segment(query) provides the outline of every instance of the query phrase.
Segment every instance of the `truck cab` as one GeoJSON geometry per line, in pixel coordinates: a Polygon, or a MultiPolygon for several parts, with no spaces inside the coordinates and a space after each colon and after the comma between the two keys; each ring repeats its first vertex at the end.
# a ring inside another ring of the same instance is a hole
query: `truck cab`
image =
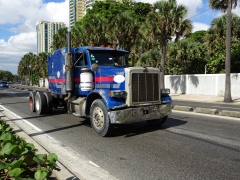
{"type": "MultiPolygon", "coordinates": [[[[84,46],[77,48],[72,48],[70,53],[64,48],[54,51],[48,58],[48,68],[49,92],[45,93],[46,103],[47,111],[51,111],[50,108],[61,106],[65,107],[67,112],[79,117],[90,117],[91,126],[96,133],[101,136],[107,136],[112,133],[114,124],[127,124],[136,122],[145,121],[151,126],[158,127],[164,123],[171,112],[171,98],[169,95],[170,89],[160,89],[160,73],[159,69],[151,67],[128,67],[128,51],[120,49],[104,47],[84,46]],[[48,108],[49,104],[54,104],[48,108]]],[[[42,93],[38,92],[34,97],[39,102],[36,106],[44,109],[44,104],[40,104],[40,97],[42,93]]],[[[39,112],[36,108],[37,113],[45,113],[39,112]]]]}

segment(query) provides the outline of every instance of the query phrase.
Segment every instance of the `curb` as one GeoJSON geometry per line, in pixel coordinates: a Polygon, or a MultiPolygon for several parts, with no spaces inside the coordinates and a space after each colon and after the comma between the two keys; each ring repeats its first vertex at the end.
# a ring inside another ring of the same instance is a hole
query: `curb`
{"type": "MultiPolygon", "coordinates": [[[[205,108],[203,108],[197,107],[194,111],[196,113],[208,114],[215,115],[228,116],[226,117],[240,118],[240,112],[236,111],[223,110],[220,112],[219,113],[217,109],[205,108]]],[[[173,110],[183,111],[192,112],[193,112],[193,109],[192,107],[184,106],[175,105],[173,108],[173,110]]]]}
{"type": "Polygon", "coordinates": [[[224,110],[221,112],[221,116],[226,116],[240,118],[240,112],[238,111],[230,111],[224,110]]]}
{"type": "Polygon", "coordinates": [[[184,106],[175,105],[173,109],[175,110],[186,111],[191,111],[192,113],[193,109],[192,107],[184,106]]]}
{"type": "Polygon", "coordinates": [[[217,109],[206,108],[202,108],[198,107],[195,109],[196,114],[197,113],[211,114],[214,115],[219,115],[219,113],[217,109]]]}

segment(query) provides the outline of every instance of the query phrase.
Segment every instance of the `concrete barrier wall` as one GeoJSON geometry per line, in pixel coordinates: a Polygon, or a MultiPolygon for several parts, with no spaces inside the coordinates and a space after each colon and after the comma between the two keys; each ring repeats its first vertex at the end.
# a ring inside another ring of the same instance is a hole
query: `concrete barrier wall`
{"type": "MultiPolygon", "coordinates": [[[[48,80],[49,79],[45,78],[45,87],[48,88],[49,88],[49,85],[48,80]]],[[[43,78],[41,78],[39,79],[40,87],[43,87],[43,78]]]]}
{"type": "MultiPolygon", "coordinates": [[[[192,75],[165,75],[165,86],[166,88],[170,88],[171,92],[171,93],[184,94],[192,94],[207,95],[224,96],[225,86],[225,74],[194,74],[192,75]]],[[[240,73],[233,73],[235,74],[231,74],[231,93],[233,97],[239,97],[240,95],[240,73]]]]}

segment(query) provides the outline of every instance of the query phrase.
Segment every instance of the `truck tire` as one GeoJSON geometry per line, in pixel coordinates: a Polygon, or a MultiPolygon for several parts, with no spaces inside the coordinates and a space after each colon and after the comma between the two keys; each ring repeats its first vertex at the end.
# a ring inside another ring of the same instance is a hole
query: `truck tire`
{"type": "Polygon", "coordinates": [[[36,92],[30,92],[29,97],[29,105],[31,112],[36,112],[35,105],[35,100],[36,92]]]}
{"type": "Polygon", "coordinates": [[[43,95],[44,93],[47,103],[47,109],[46,113],[49,114],[52,112],[53,106],[53,99],[50,93],[48,92],[44,92],[43,95]]]}
{"type": "Polygon", "coordinates": [[[102,99],[96,99],[92,104],[90,108],[90,119],[91,125],[94,131],[99,135],[104,137],[105,136],[109,136],[112,132],[113,126],[110,121],[109,118],[107,110],[105,105],[102,99]]]}
{"type": "Polygon", "coordinates": [[[149,124],[150,127],[157,127],[155,128],[159,127],[165,123],[168,117],[169,116],[166,116],[160,119],[157,119],[145,121],[149,124]]]}
{"type": "Polygon", "coordinates": [[[36,112],[38,115],[42,115],[46,113],[47,111],[47,101],[45,95],[41,92],[37,92],[35,98],[35,104],[36,112]]]}

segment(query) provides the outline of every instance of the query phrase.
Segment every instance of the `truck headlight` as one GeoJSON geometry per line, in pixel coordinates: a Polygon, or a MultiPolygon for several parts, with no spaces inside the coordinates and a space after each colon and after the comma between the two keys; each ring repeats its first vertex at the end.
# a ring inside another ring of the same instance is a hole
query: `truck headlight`
{"type": "Polygon", "coordinates": [[[161,89],[161,93],[162,95],[166,94],[170,94],[170,89],[161,89]]]}
{"type": "Polygon", "coordinates": [[[116,91],[110,91],[109,93],[110,97],[117,97],[122,98],[126,98],[127,94],[126,91],[114,90],[116,91]]]}

